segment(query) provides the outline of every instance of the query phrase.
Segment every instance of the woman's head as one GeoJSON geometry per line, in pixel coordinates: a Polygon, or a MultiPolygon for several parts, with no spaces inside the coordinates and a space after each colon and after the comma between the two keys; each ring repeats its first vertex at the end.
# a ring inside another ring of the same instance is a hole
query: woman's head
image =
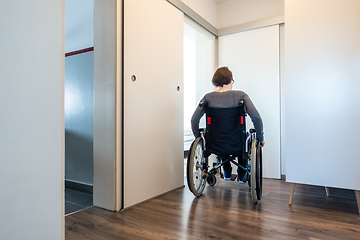
{"type": "Polygon", "coordinates": [[[217,87],[222,87],[225,85],[226,85],[230,84],[233,80],[232,72],[227,68],[229,67],[221,67],[217,69],[214,74],[212,80],[213,85],[217,87]]]}

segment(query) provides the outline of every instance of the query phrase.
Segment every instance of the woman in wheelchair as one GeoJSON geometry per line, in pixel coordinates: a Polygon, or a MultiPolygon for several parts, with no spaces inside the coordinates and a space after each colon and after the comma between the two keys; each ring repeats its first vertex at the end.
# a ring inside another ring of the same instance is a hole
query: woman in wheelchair
{"type": "MultiPolygon", "coordinates": [[[[261,117],[253,103],[249,97],[245,92],[237,90],[232,90],[234,82],[232,72],[226,67],[221,67],[216,70],[211,81],[217,90],[206,94],[201,100],[192,117],[191,122],[192,130],[195,138],[203,137],[199,128],[199,122],[202,116],[206,113],[207,128],[206,129],[206,144],[204,144],[204,158],[207,158],[211,154],[215,154],[219,158],[223,160],[228,158],[233,159],[238,158],[238,180],[241,184],[247,181],[247,159],[243,156],[245,144],[246,135],[245,122],[244,117],[247,113],[250,117],[254,126],[258,143],[262,148],[265,144],[263,130],[263,125],[261,117]],[[242,109],[243,113],[239,114],[239,110],[235,109],[242,109]],[[240,114],[242,120],[237,119],[240,114]],[[211,143],[207,141],[211,138],[211,143]],[[241,126],[239,123],[241,121],[241,126]]],[[[232,169],[230,161],[223,161],[224,180],[231,180],[231,175],[232,169]]]]}

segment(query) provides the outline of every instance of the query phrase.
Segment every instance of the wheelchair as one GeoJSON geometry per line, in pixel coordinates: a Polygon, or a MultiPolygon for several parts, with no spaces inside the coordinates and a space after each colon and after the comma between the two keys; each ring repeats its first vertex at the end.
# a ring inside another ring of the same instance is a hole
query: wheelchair
{"type": "Polygon", "coordinates": [[[202,195],[206,185],[215,186],[216,182],[217,169],[220,169],[220,177],[222,177],[221,168],[225,162],[229,162],[246,171],[245,178],[250,188],[252,201],[255,205],[262,198],[262,151],[260,146],[260,142],[256,139],[256,133],[255,129],[250,129],[247,133],[245,124],[246,110],[243,101],[240,101],[239,106],[230,108],[211,108],[205,105],[206,123],[206,129],[200,129],[201,136],[197,137],[191,144],[187,161],[187,181],[190,191],[197,197],[202,195]],[[210,170],[208,159],[211,154],[217,155],[217,161],[210,170]],[[239,158],[242,157],[243,165],[239,164],[239,158]]]}

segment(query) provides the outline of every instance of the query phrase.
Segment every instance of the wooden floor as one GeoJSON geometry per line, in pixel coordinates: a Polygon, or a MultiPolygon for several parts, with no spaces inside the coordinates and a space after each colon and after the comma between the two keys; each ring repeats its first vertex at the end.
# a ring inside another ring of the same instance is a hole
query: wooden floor
{"type": "Polygon", "coordinates": [[[65,218],[66,226],[66,240],[97,239],[104,239],[108,240],[117,239],[222,239],[354,239],[360,240],[360,222],[355,195],[353,191],[330,188],[330,197],[327,197],[324,188],[312,186],[297,185],[292,206],[288,205],[291,184],[284,181],[265,179],[263,185],[263,198],[256,206],[252,202],[247,184],[241,185],[236,182],[226,182],[220,179],[214,187],[207,186],[202,197],[195,198],[186,187],[174,191],[119,213],[115,213],[94,207],[70,215],[65,218]]]}

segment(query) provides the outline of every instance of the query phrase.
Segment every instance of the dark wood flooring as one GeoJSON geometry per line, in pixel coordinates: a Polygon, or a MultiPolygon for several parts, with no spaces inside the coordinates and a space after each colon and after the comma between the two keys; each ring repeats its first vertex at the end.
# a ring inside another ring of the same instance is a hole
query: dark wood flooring
{"type": "Polygon", "coordinates": [[[355,239],[360,240],[360,220],[354,191],[330,188],[330,197],[327,197],[323,187],[303,185],[297,185],[292,205],[288,205],[291,184],[281,180],[264,179],[263,186],[263,199],[255,206],[251,201],[250,193],[247,184],[241,185],[236,182],[227,182],[218,178],[218,183],[213,187],[207,186],[202,196],[198,198],[194,197],[187,187],[176,190],[139,205],[118,213],[113,212],[94,207],[66,216],[66,240],[97,239],[105,240],[120,239],[270,239],[355,239]]]}

